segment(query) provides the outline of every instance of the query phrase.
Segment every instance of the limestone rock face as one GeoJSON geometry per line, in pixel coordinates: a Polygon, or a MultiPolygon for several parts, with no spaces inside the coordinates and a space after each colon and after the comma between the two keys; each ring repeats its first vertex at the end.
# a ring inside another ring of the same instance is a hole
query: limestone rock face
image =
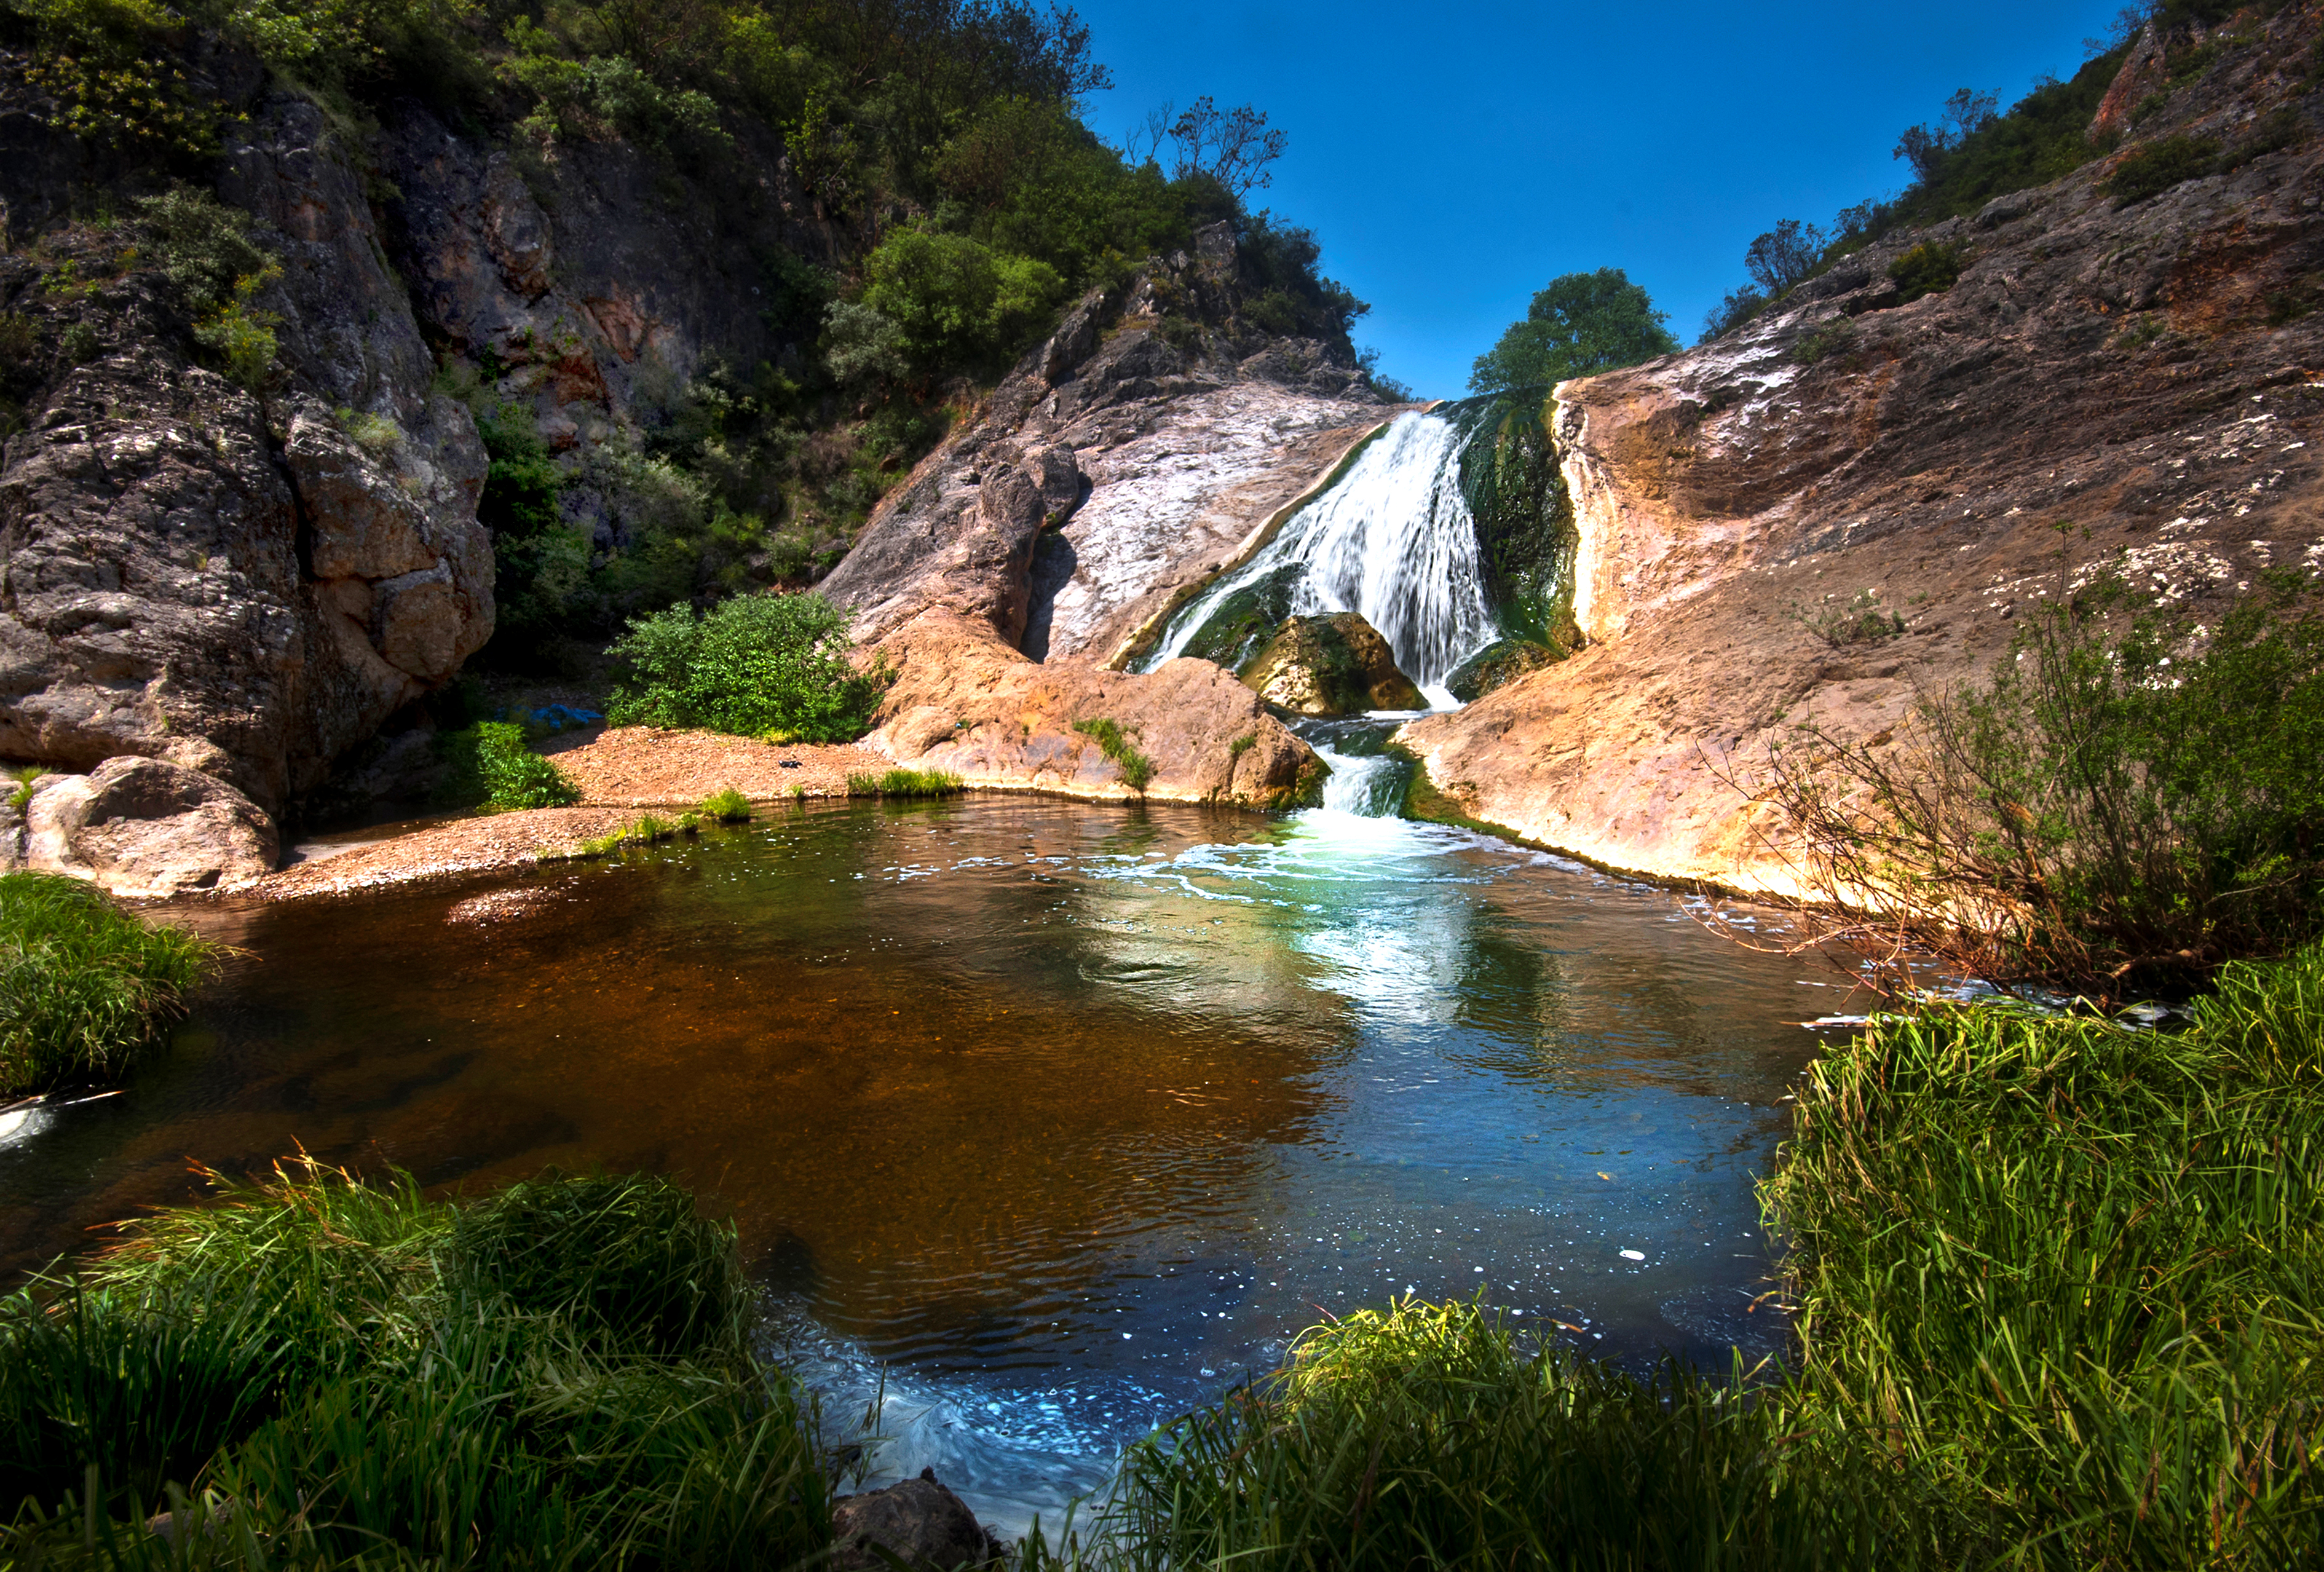
{"type": "Polygon", "coordinates": [[[113,894],[157,898],[238,884],[272,870],[279,852],[278,832],[269,816],[232,786],[194,769],[156,758],[125,756],[107,760],[90,775],[42,777],[25,813],[24,866],[91,880],[113,894]]]}
{"type": "MultiPolygon", "coordinates": [[[[1556,434],[1581,538],[1574,611],[1588,648],[1399,732],[1441,788],[1474,817],[1617,869],[1784,891],[1796,885],[1749,786],[1753,768],[1805,718],[1849,738],[1874,739],[1907,719],[1921,696],[1989,674],[2024,614],[2099,571],[2120,573],[2153,609],[2206,623],[2271,569],[2324,574],[2324,311],[2301,310],[2324,258],[2324,137],[2301,108],[2301,141],[2124,208],[2098,191],[2106,158],[2045,187],[1997,198],[1978,215],[1886,237],[1739,331],[1682,354],[1560,387],[1556,434]],[[1960,245],[1964,271],[1950,290],[1904,304],[1886,268],[1921,243],[1960,245]],[[1858,639],[1824,637],[1860,603],[1878,608],[1883,626],[1858,639]]],[[[2136,134],[2196,133],[2230,144],[2261,115],[2308,102],[2290,62],[2305,57],[2319,19],[2287,10],[2266,23],[2266,45],[2231,55],[2136,134]]]]}
{"type": "Polygon", "coordinates": [[[893,1564],[877,1552],[881,1550],[910,1568],[941,1572],[1000,1564],[1001,1547],[977,1521],[968,1507],[927,1469],[918,1477],[835,1501],[832,1510],[835,1546],[832,1566],[845,1572],[882,1572],[893,1564]]]}
{"type": "Polygon", "coordinates": [[[1344,612],[1314,617],[1291,617],[1239,674],[1243,682],[1272,704],[1307,716],[1346,716],[1373,710],[1425,710],[1426,702],[1416,685],[1397,667],[1388,641],[1359,613],[1344,612]]]}

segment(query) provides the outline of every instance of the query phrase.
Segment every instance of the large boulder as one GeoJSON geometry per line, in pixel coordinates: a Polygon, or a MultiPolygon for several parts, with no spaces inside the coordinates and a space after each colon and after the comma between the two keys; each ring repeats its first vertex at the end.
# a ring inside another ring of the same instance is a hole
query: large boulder
{"type": "Polygon", "coordinates": [[[272,870],[279,853],[279,832],[270,817],[234,787],[198,770],[161,759],[126,755],[107,760],[88,776],[48,776],[37,781],[25,814],[25,866],[89,880],[115,895],[156,897],[238,884],[272,870]]]}
{"type": "Polygon", "coordinates": [[[831,1566],[844,1572],[884,1572],[897,1561],[914,1568],[950,1569],[999,1564],[1002,1548],[961,1500],[937,1480],[933,1469],[924,1469],[920,1476],[881,1489],[839,1499],[833,1506],[835,1549],[831,1566]]]}
{"type": "Polygon", "coordinates": [[[1464,703],[1473,703],[1518,677],[1566,658],[1566,651],[1553,646],[1521,639],[1499,639],[1462,662],[1445,678],[1445,686],[1454,698],[1464,703]]]}
{"type": "Polygon", "coordinates": [[[1263,648],[1238,674],[1244,683],[1271,703],[1306,716],[1353,715],[1373,710],[1421,710],[1428,705],[1415,684],[1397,667],[1387,640],[1359,613],[1342,612],[1316,617],[1289,617],[1263,648]]]}

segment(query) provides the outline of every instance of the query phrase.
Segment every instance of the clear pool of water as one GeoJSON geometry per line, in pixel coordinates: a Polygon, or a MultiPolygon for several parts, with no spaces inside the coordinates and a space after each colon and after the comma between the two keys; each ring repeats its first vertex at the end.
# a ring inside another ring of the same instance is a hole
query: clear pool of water
{"type": "Polygon", "coordinates": [[[187,1160],[254,1171],[299,1145],[332,1162],[409,1168],[429,1185],[479,1187],[552,1163],[670,1172],[737,1223],[784,1346],[844,1416],[883,1393],[881,1470],[938,1473],[1003,1523],[1094,1485],[1122,1440],[1275,1361],[1300,1328],[1397,1294],[1484,1296],[1521,1325],[1597,1353],[1643,1362],[1665,1349],[1716,1363],[1782,1346],[1752,1188],[1787,1125],[1782,1097],[1815,1043],[1796,1023],[1823,1007],[1802,965],[1706,934],[1674,897],[1464,832],[1323,810],[1278,819],[1159,806],[1137,811],[990,795],[939,804],[807,806],[694,843],[476,881],[288,906],[199,909],[194,921],[245,951],[128,1091],[0,1129],[0,1255],[11,1273],[84,1245],[93,1227],[200,1193],[187,1160]]]}

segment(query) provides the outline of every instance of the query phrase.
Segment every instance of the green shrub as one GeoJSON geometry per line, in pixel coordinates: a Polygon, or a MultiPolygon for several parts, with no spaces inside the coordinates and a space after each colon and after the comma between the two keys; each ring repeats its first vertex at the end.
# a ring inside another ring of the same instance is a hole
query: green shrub
{"type": "Polygon", "coordinates": [[[2184,182],[2216,172],[2219,158],[2219,145],[2211,139],[2176,133],[2145,144],[2125,157],[2099,187],[2102,193],[2116,198],[2117,207],[2126,207],[2184,182]]]}
{"type": "Polygon", "coordinates": [[[631,623],[629,634],[608,650],[628,671],[608,703],[613,724],[702,728],[731,734],[818,742],[848,742],[864,734],[889,677],[884,665],[860,672],[845,657],[850,645],[844,615],[817,595],[768,593],[731,598],[701,615],[684,604],[631,623]]]}
{"type": "Polygon", "coordinates": [[[1124,784],[1141,795],[1157,770],[1154,761],[1132,744],[1121,727],[1109,717],[1074,722],[1072,729],[1098,741],[1102,755],[1116,763],[1124,784]]]}
{"type": "Polygon", "coordinates": [[[1886,275],[1899,284],[1904,301],[1908,303],[1928,294],[1947,291],[1958,280],[1964,263],[1961,245],[1924,243],[1912,247],[1890,263],[1886,275]]]}
{"type": "Polygon", "coordinates": [[[752,808],[749,797],[729,786],[707,796],[700,805],[699,812],[702,818],[712,823],[746,823],[752,815],[752,808]]]}
{"type": "Polygon", "coordinates": [[[847,777],[848,795],[902,798],[936,797],[956,795],[965,790],[962,777],[954,773],[936,769],[922,771],[899,767],[877,775],[867,772],[851,772],[847,777]]]}
{"type": "Polygon", "coordinates": [[[180,928],[148,925],[121,910],[92,885],[51,874],[22,871],[0,875],[0,1096],[43,1089],[68,1080],[115,1078],[161,1041],[162,1026],[182,1012],[185,993],[210,970],[219,950],[180,928]]]}
{"type": "Polygon", "coordinates": [[[1065,287],[1053,268],[1035,259],[997,252],[967,236],[903,228],[892,234],[866,259],[862,305],[897,325],[908,352],[927,367],[1012,354],[1046,324],[1065,287]]]}
{"type": "Polygon", "coordinates": [[[522,728],[513,723],[486,722],[463,731],[438,733],[436,747],[449,767],[437,799],[445,805],[478,806],[503,811],[568,805],[581,801],[580,788],[552,761],[535,754],[526,743],[522,728]]]}
{"type": "Polygon", "coordinates": [[[1843,317],[1822,325],[1804,335],[1794,346],[1792,357],[1795,363],[1803,366],[1815,364],[1849,350],[1855,345],[1856,334],[1853,324],[1843,317]]]}
{"type": "Polygon", "coordinates": [[[2206,629],[2131,611],[2127,588],[2107,580],[2034,608],[1991,679],[1926,702],[1894,747],[1876,749],[1803,727],[1803,746],[1776,751],[1765,788],[1794,828],[1801,873],[1824,900],[1861,912],[1882,912],[1899,937],[1934,946],[1952,966],[1999,981],[2046,978],[2105,997],[2192,983],[2232,958],[2287,954],[2324,927],[2324,781],[2312,762],[2324,755],[2324,611],[2301,581],[2287,579],[2276,596],[2247,595],[2206,629]]]}
{"type": "Polygon", "coordinates": [[[1831,597],[1813,608],[1794,608],[1793,618],[1829,648],[1839,648],[1863,643],[1878,642],[1902,636],[1906,626],[1902,616],[1884,607],[1876,593],[1868,590],[1858,593],[1852,600],[1840,606],[1831,605],[1831,597]]]}
{"type": "Polygon", "coordinates": [[[787,1380],[751,1361],[752,1299],[730,1229],[698,1220],[686,1194],[662,1179],[547,1176],[462,1206],[426,1200],[406,1174],[367,1184],[310,1162],[263,1185],[212,1178],[216,1205],[166,1210],[132,1225],[125,1244],[69,1279],[47,1278],[0,1302],[0,1491],[20,1503],[8,1549],[32,1563],[86,1555],[121,1567],[408,1565],[781,1567],[828,1545],[826,1489],[811,1436],[813,1415],[787,1380]],[[181,1511],[232,1501],[213,1541],[189,1535],[190,1558],[142,1527],[169,1485],[181,1511]]]}

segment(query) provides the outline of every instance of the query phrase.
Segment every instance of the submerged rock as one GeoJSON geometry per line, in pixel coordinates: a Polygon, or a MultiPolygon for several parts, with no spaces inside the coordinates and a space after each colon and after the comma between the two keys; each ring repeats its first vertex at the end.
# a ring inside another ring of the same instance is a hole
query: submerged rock
{"type": "Polygon", "coordinates": [[[1340,612],[1320,617],[1291,617],[1239,675],[1243,682],[1270,703],[1302,714],[1320,716],[1353,714],[1370,710],[1415,710],[1427,707],[1420,690],[1397,666],[1388,641],[1358,612],[1340,612]]]}
{"type": "Polygon", "coordinates": [[[1462,703],[1472,703],[1517,677],[1564,659],[1568,652],[1554,646],[1518,638],[1496,641],[1465,661],[1446,678],[1445,686],[1462,703]]]}
{"type": "Polygon", "coordinates": [[[898,1562],[911,1567],[948,1569],[999,1564],[1002,1549],[995,1537],[979,1524],[966,1504],[939,1482],[931,1467],[918,1476],[885,1488],[840,1499],[833,1504],[834,1554],[831,1565],[846,1572],[881,1572],[898,1562]]]}

